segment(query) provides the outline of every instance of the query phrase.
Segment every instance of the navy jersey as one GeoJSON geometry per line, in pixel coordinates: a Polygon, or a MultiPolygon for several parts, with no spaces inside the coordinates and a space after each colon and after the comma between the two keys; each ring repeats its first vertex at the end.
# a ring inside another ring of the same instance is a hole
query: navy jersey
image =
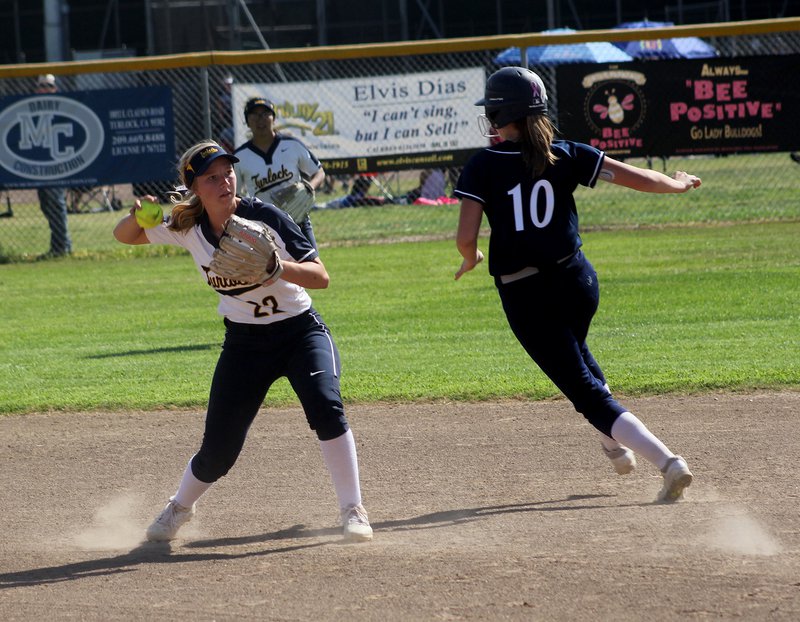
{"type": "Polygon", "coordinates": [[[468,198],[481,203],[491,229],[489,248],[489,273],[496,276],[512,274],[527,267],[547,267],[577,251],[582,244],[578,230],[578,216],[573,194],[578,184],[590,187],[595,186],[605,153],[585,144],[568,141],[553,141],[552,149],[557,159],[541,176],[533,178],[525,166],[517,143],[506,141],[482,150],[473,156],[463,170],[454,193],[461,198],[468,198]]]}

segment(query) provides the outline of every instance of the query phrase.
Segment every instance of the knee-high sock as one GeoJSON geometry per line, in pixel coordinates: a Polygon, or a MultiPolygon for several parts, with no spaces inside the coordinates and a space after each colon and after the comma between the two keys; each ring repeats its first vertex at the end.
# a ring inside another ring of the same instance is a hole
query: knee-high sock
{"type": "Polygon", "coordinates": [[[200,481],[193,475],[191,467],[192,461],[191,458],[182,477],[178,490],[172,499],[181,506],[190,508],[213,484],[200,481]]]}
{"type": "Polygon", "coordinates": [[[360,488],[356,448],[352,432],[349,428],[345,433],[334,439],[319,442],[324,461],[330,474],[340,508],[344,509],[362,503],[360,488]]]}
{"type": "Polygon", "coordinates": [[[629,412],[623,412],[612,425],[611,432],[613,438],[631,449],[653,464],[660,470],[664,468],[668,460],[674,455],[639,419],[629,412]]]}

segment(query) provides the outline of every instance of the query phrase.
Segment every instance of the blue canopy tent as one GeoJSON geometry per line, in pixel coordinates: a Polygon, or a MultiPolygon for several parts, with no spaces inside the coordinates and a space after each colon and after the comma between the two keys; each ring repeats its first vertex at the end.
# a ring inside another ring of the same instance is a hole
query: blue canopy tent
{"type": "MultiPolygon", "coordinates": [[[[674,38],[643,40],[614,42],[614,46],[637,59],[644,59],[707,58],[717,56],[716,49],[698,37],[678,37],[674,38]]],[[[673,22],[653,22],[645,19],[645,21],[620,23],[615,29],[656,28],[674,26],[673,22]]]]}
{"type": "MultiPolygon", "coordinates": [[[[632,56],[607,42],[583,42],[571,44],[550,44],[539,46],[532,46],[527,48],[527,59],[529,65],[556,65],[566,63],[605,63],[624,62],[633,60],[632,56]]],[[[519,47],[510,47],[499,54],[493,59],[496,64],[504,66],[519,66],[522,61],[519,47]]],[[[543,31],[547,33],[569,33],[576,31],[568,28],[560,28],[543,31]]]]}

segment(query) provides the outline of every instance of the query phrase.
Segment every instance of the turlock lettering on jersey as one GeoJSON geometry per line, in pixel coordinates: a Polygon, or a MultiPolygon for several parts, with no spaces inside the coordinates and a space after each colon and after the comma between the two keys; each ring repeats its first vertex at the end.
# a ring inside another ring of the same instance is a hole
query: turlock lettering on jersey
{"type": "Polygon", "coordinates": [[[273,186],[293,178],[293,172],[289,170],[282,164],[280,170],[276,172],[271,168],[267,169],[266,175],[262,178],[257,174],[250,176],[253,182],[257,192],[270,188],[273,186]]]}

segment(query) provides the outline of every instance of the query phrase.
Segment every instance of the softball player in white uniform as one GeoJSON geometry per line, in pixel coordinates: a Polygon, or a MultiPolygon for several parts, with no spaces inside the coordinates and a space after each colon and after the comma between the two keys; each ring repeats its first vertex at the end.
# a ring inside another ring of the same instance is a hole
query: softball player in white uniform
{"type": "Polygon", "coordinates": [[[139,203],[116,225],[114,236],[126,244],[172,244],[187,248],[205,282],[219,294],[218,310],[226,326],[225,339],[211,385],[203,443],[186,468],[177,491],[146,533],[149,540],[172,540],[180,527],[193,516],[197,499],[233,467],[245,442],[246,434],[274,380],[287,376],[303,407],[309,427],[315,432],[339,502],[347,540],[370,540],[373,533],[362,505],[355,442],[344,413],[340,389],[340,358],[329,329],[314,308],[305,288],[326,288],[329,276],[316,250],[286,213],[257,199],[236,197],[236,177],[232,166],[239,160],[209,140],[190,148],[181,158],[179,172],[189,194],[177,204],[166,222],[147,230],[141,228],[133,215],[139,203]],[[218,276],[209,266],[228,218],[232,215],[265,223],[276,240],[284,269],[280,279],[269,285],[245,283],[218,276]]]}
{"type": "MultiPolygon", "coordinates": [[[[246,123],[252,134],[252,138],[235,150],[234,154],[239,160],[234,166],[236,172],[238,192],[242,196],[254,196],[265,202],[272,202],[271,198],[272,193],[279,188],[305,179],[316,191],[326,178],[321,164],[311,151],[298,139],[274,132],[275,112],[273,104],[264,98],[252,98],[246,103],[244,111],[246,123]]],[[[307,216],[298,225],[316,249],[317,245],[310,220],[307,216]]]]}

